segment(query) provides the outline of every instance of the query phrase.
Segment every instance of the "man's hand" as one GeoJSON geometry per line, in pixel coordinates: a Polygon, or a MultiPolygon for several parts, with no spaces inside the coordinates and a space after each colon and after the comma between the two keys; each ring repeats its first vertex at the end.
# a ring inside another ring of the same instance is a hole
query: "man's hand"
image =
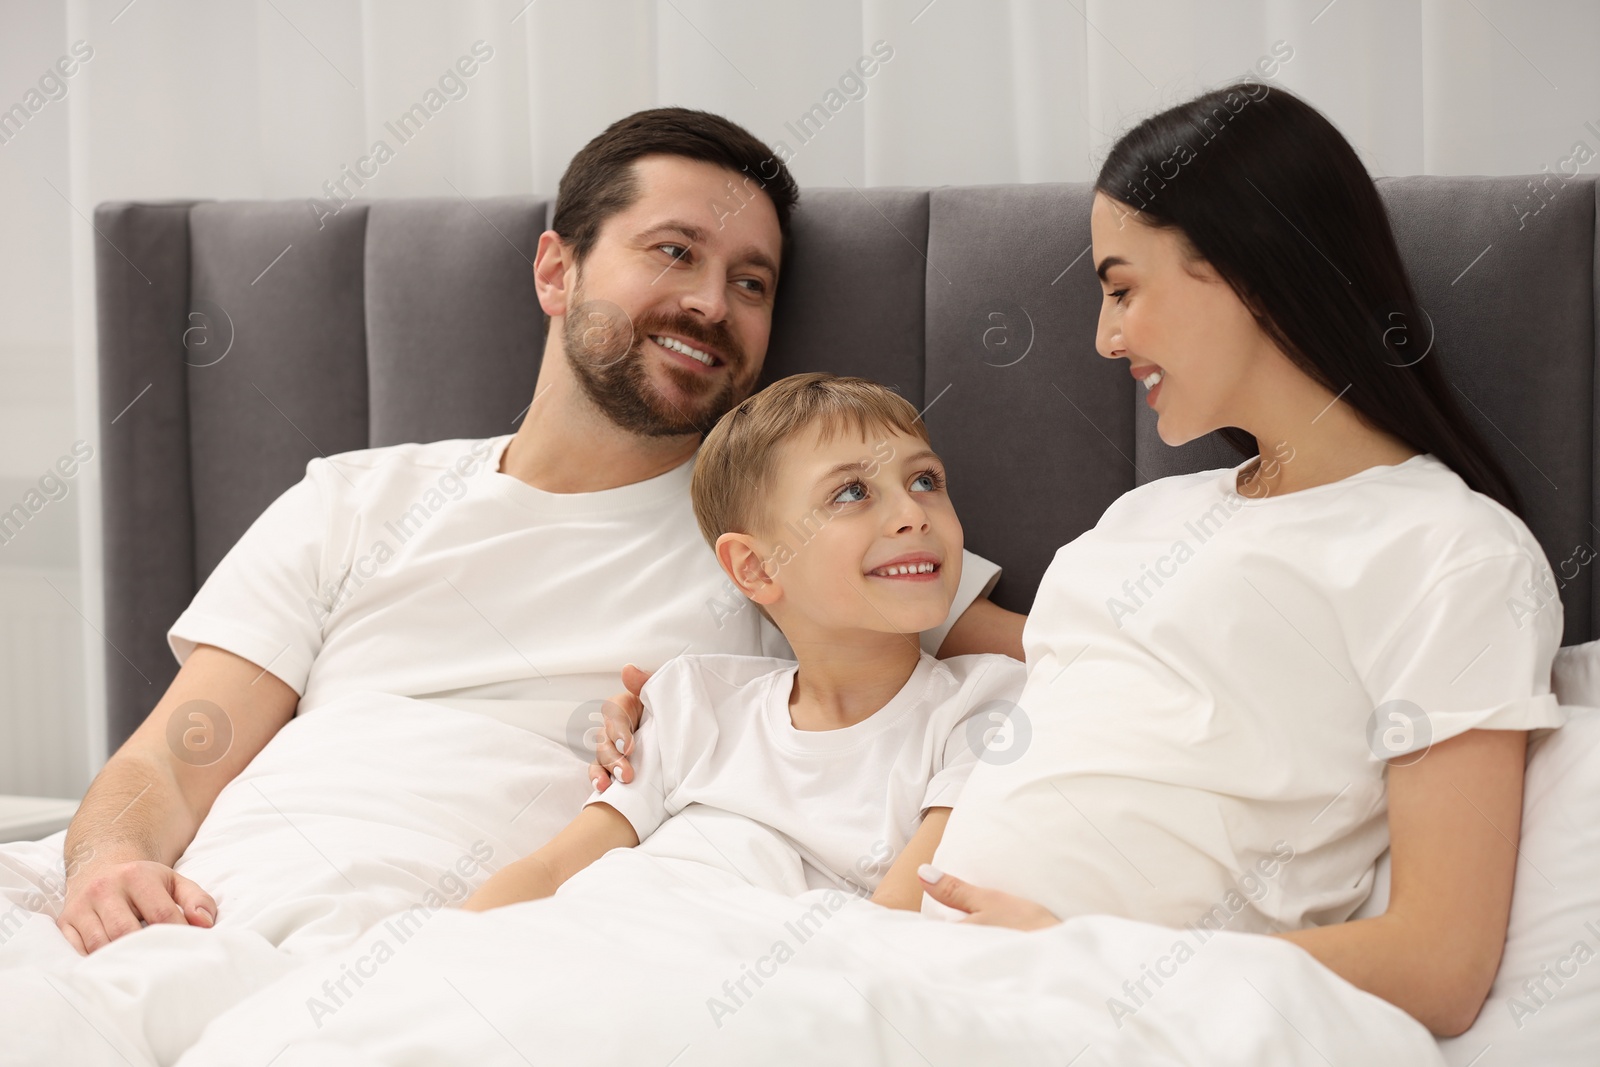
{"type": "Polygon", "coordinates": [[[633,771],[625,755],[632,743],[632,735],[641,720],[643,709],[640,692],[652,674],[628,663],[623,669],[621,677],[627,690],[606,701],[602,709],[603,732],[596,746],[597,762],[589,766],[589,776],[596,790],[603,792],[609,787],[613,776],[625,784],[632,780],[633,771]]]}
{"type": "Polygon", "coordinates": [[[217,914],[215,899],[173,870],[221,791],[295,714],[299,696],[290,685],[248,660],[210,645],[195,647],[158,704],[94,778],[68,829],[62,852],[68,858],[66,898],[57,926],[78,952],[88,954],[146,924],[166,922],[210,927],[217,914]]]}
{"type": "Polygon", "coordinates": [[[1058,924],[1060,920],[1043,906],[1021,897],[998,890],[971,885],[941,872],[930,864],[923,864],[917,873],[926,893],[939,902],[968,914],[960,922],[1005,927],[1020,930],[1036,930],[1058,924]]]}
{"type": "Polygon", "coordinates": [[[165,923],[211,927],[218,909],[215,900],[198,885],[161,863],[147,860],[134,860],[125,862],[105,861],[79,869],[69,881],[64,906],[56,923],[69,943],[84,956],[141,927],[141,919],[146,924],[165,923]]]}

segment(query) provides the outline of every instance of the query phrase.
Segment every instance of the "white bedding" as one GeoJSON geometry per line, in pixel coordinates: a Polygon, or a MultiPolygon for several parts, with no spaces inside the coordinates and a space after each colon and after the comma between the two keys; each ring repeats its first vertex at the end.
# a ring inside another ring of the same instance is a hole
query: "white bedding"
{"type": "Polygon", "coordinates": [[[181,1064],[317,1064],[558,1063],[899,1065],[1021,1063],[1132,1064],[1427,1064],[1439,1061],[1435,1044],[1422,1028],[1394,1008],[1346,984],[1286,942],[1244,935],[1216,935],[1119,1023],[1107,1006],[1179,937],[1172,930],[1108,917],[1083,918],[1034,934],[937,922],[819,889],[793,898],[746,886],[710,866],[619,849],[573,880],[554,898],[482,914],[438,912],[402,943],[393,928],[381,924],[344,953],[306,965],[218,1019],[181,1064]],[[369,977],[335,1005],[324,984],[366,958],[369,977]]]}
{"type": "Polygon", "coordinates": [[[591,790],[582,760],[564,746],[486,716],[384,694],[359,692],[291,721],[220,795],[176,869],[209,891],[219,903],[216,930],[151,926],[83,959],[67,945],[54,924],[61,884],[62,835],[0,847],[0,975],[0,1063],[73,1063],[72,1056],[44,1056],[40,1050],[84,1030],[69,1011],[31,1054],[15,1035],[44,1030],[38,1012],[67,1007],[57,990],[83,989],[90,1006],[111,995],[143,1002],[123,1013],[109,1035],[133,1063],[170,1062],[198,1033],[208,1010],[225,1006],[304,957],[336,950],[383,916],[436,899],[458,904],[491,870],[535,849],[569,821],[591,790]],[[279,955],[285,961],[274,970],[263,963],[279,955]]]}
{"type": "MultiPolygon", "coordinates": [[[[588,794],[583,761],[563,747],[489,718],[402,698],[361,693],[293,721],[221,796],[179,868],[218,898],[217,929],[152,926],[82,960],[64,946],[48,912],[34,916],[0,945],[0,1063],[165,1064],[237,1064],[527,1062],[942,1064],[1008,1062],[1213,1064],[1442,1063],[1426,1030],[1390,1005],[1355,989],[1282,940],[1217,933],[1144,998],[1128,991],[1185,936],[1167,928],[1094,916],[1031,934],[935,922],[816,892],[805,894],[797,856],[760,826],[694,808],[660,830],[647,849],[614,852],[567,884],[556,898],[477,916],[451,908],[492,869],[533,849],[567,821],[588,794]],[[754,970],[771,973],[741,997],[723,987],[754,970]],[[402,945],[392,916],[412,906],[417,921],[402,945]],[[821,907],[803,941],[798,923],[811,905],[821,907]]],[[[0,847],[0,891],[14,908],[59,879],[60,834],[43,842],[0,847]]]]}

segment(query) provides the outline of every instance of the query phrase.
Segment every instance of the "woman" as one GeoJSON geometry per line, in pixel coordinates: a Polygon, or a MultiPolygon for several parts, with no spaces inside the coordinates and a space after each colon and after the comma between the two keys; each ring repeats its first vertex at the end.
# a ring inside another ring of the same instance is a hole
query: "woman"
{"type": "Polygon", "coordinates": [[[935,906],[969,913],[966,921],[1031,929],[1097,911],[1203,932],[1218,929],[1275,934],[1295,943],[1355,985],[1390,1001],[1442,1036],[1464,1032],[1485,1002],[1504,945],[1517,855],[1526,731],[1564,721],[1548,682],[1563,623],[1559,602],[1538,609],[1527,588],[1548,585],[1548,561],[1520,518],[1513,484],[1455,405],[1435,352],[1425,352],[1415,301],[1378,194],[1352,148],[1321,114],[1291,94],[1252,83],[1214,91],[1146,120],[1115,144],[1098,178],[1091,218],[1094,258],[1105,294],[1096,342],[1101,357],[1127,361],[1171,446],[1219,429],[1250,459],[1235,468],[1156,480],[1119,498],[1095,528],[1061,549],[1044,578],[1023,636],[1030,676],[1021,703],[1033,736],[1018,760],[981,764],[967,785],[924,886],[935,906]],[[1346,922],[1371,888],[1373,862],[1390,846],[1393,892],[1382,916],[1346,922]]]}

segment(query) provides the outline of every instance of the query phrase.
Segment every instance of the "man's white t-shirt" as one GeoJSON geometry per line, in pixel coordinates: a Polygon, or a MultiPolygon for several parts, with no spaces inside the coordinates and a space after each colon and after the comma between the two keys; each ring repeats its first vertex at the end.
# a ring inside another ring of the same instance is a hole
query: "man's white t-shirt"
{"type": "MultiPolygon", "coordinates": [[[[266,668],[300,694],[299,715],[350,692],[373,691],[434,701],[491,715],[570,746],[576,756],[591,752],[601,701],[620,690],[619,669],[629,661],[649,671],[684,652],[792,656],[781,634],[727,580],[698,530],[689,495],[692,460],[649,480],[598,492],[559,494],[543,491],[497,469],[511,437],[399,445],[345,453],[308,462],[306,476],[269,506],[221,561],[167,635],[180,663],[201,643],[217,646],[266,668]]],[[[936,651],[955,618],[995,583],[999,568],[969,552],[947,624],[923,635],[923,647],[936,651]]]]}
{"type": "Polygon", "coordinates": [[[861,896],[871,893],[916,831],[928,807],[953,807],[972,768],[992,749],[994,730],[1006,728],[1027,674],[1023,663],[1003,655],[964,655],[940,661],[924,652],[907,682],[885,706],[860,723],[834,730],[801,730],[794,727],[788,707],[798,666],[782,659],[724,655],[684,655],[669,662],[650,679],[641,693],[645,711],[630,758],[636,773],[633,781],[593,793],[585,804],[607,803],[626,817],[643,843],[667,820],[695,803],[751,819],[776,832],[801,855],[807,888],[838,888],[861,896]]]}
{"type": "MultiPolygon", "coordinates": [[[[1550,689],[1552,663],[1562,632],[1562,607],[1542,548],[1519,518],[1467,485],[1435,456],[1425,454],[1302,491],[1252,500],[1236,491],[1238,467],[1156,480],[1119,498],[1095,527],[1059,550],[1041,585],[1023,636],[1030,677],[1020,703],[1031,720],[1032,740],[1014,763],[982,763],[973,771],[934,863],[956,876],[1036,900],[1060,917],[1103,912],[1158,923],[1263,932],[1342,921],[1365,899],[1387,838],[1386,761],[1476,728],[1521,729],[1559,726],[1566,719],[1550,689]]],[[[924,912],[949,917],[943,906],[924,901],[924,912]]]]}

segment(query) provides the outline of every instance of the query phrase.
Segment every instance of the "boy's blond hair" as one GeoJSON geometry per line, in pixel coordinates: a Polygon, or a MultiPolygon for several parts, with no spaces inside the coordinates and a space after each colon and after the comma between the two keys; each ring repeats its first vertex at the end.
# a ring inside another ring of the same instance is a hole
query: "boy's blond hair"
{"type": "Polygon", "coordinates": [[[795,434],[817,425],[825,442],[849,425],[868,437],[873,430],[889,430],[929,441],[928,432],[913,404],[881,384],[862,378],[815,372],[785,377],[743,401],[720,419],[699,448],[692,475],[691,498],[702,535],[712,547],[724,532],[760,535],[772,529],[771,517],[763,512],[766,489],[771,485],[779,447],[795,434]]]}

